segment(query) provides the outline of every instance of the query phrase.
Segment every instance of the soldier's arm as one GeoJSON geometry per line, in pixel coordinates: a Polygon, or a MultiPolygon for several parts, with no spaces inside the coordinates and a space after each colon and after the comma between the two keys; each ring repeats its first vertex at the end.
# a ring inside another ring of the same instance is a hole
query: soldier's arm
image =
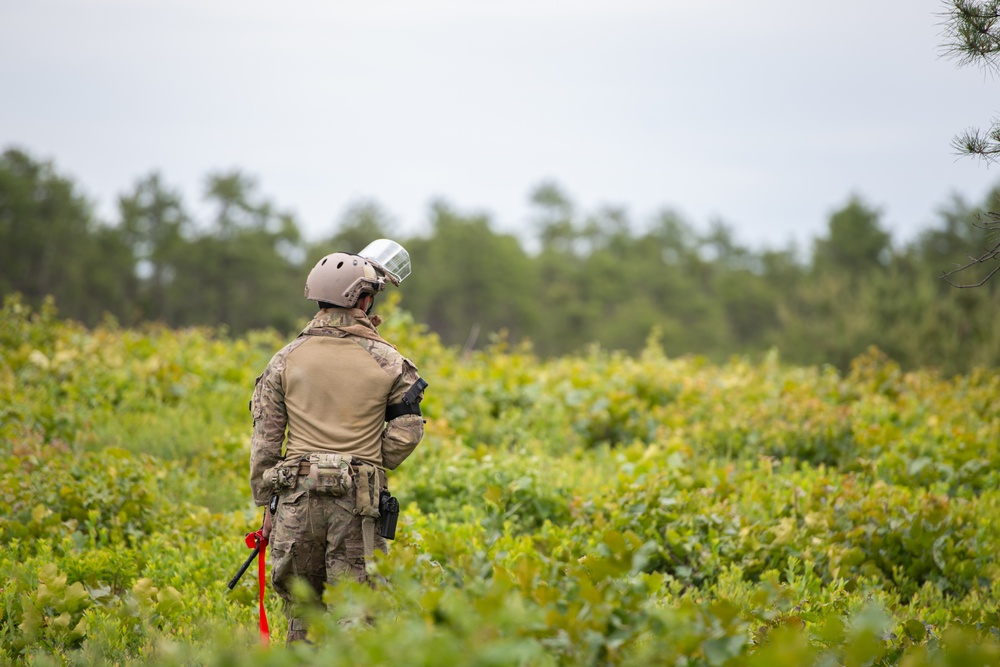
{"type": "Polygon", "coordinates": [[[387,424],[382,436],[382,463],[385,468],[394,469],[413,452],[423,437],[424,425],[420,405],[427,383],[417,373],[417,368],[408,360],[404,360],[403,371],[395,383],[389,397],[386,413],[387,424]]]}
{"type": "Polygon", "coordinates": [[[287,421],[287,414],[280,372],[273,360],[257,380],[250,404],[253,421],[253,433],[251,443],[250,468],[250,483],[254,501],[257,506],[263,506],[268,503],[273,491],[263,484],[262,473],[277,464],[281,459],[287,421]]]}

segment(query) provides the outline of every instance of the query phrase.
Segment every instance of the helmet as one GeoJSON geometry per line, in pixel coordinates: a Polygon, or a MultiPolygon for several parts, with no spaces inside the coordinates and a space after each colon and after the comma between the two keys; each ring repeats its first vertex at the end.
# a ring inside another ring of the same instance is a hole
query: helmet
{"type": "Polygon", "coordinates": [[[360,255],[338,252],[322,257],[306,278],[305,297],[311,300],[328,303],[343,307],[353,307],[364,293],[374,295],[385,288],[385,278],[378,276],[374,264],[360,255]]]}

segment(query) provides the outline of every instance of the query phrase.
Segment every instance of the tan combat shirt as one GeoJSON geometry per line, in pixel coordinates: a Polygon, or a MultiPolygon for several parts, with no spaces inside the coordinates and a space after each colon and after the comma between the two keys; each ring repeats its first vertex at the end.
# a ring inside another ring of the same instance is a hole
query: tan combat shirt
{"type": "Polygon", "coordinates": [[[380,336],[362,310],[330,308],[320,311],[298,337],[275,354],[256,384],[250,406],[254,422],[251,450],[251,487],[256,505],[266,505],[274,491],[262,484],[262,474],[284,458],[291,459],[314,452],[340,453],[394,470],[415,448],[424,434],[421,415],[407,414],[385,422],[386,407],[403,403],[404,397],[419,380],[416,367],[380,336]]]}

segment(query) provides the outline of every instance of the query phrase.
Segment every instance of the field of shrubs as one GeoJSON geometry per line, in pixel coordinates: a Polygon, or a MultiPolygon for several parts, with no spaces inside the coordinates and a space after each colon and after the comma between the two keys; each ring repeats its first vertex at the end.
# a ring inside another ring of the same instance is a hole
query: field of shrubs
{"type": "Polygon", "coordinates": [[[268,590],[272,648],[262,648],[257,629],[257,573],[252,567],[231,593],[225,585],[249,553],[242,538],[261,524],[248,492],[249,400],[254,378],[285,339],[272,331],[234,338],[217,329],[120,328],[113,320],[91,330],[59,319],[51,306],[35,311],[8,297],[0,316],[0,660],[10,664],[623,666],[1000,665],[1000,380],[991,369],[948,378],[932,370],[905,372],[875,349],[856,358],[849,371],[786,365],[777,354],[716,364],[694,357],[673,358],[653,337],[638,357],[594,349],[577,356],[544,360],[498,336],[482,351],[467,353],[445,347],[389,302],[381,332],[417,364],[430,384],[424,404],[427,438],[389,481],[403,508],[391,553],[373,565],[390,583],[377,592],[348,583],[326,591],[329,612],[312,619],[313,645],[285,649],[280,601],[268,590]]]}

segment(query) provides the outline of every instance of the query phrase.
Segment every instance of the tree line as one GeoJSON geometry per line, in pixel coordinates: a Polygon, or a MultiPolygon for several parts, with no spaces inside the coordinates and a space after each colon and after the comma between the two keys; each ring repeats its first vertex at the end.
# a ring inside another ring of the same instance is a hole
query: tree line
{"type": "Polygon", "coordinates": [[[640,226],[620,207],[581,211],[556,183],[542,183],[530,193],[533,214],[530,240],[498,231],[487,214],[462,212],[442,201],[431,206],[427,233],[403,236],[379,204],[363,201],[350,209],[324,239],[307,240],[294,217],[261,194],[255,180],[239,170],[208,175],[199,216],[157,172],[141,178],[118,198],[115,220],[99,220],[80,187],[51,164],[14,147],[0,155],[0,295],[16,293],[35,306],[51,294],[61,315],[93,325],[110,316],[127,326],[156,321],[172,327],[224,326],[235,335],[258,327],[297,332],[314,307],[301,297],[306,273],[320,257],[335,250],[358,251],[374,238],[389,237],[401,242],[411,254],[414,271],[401,290],[401,306],[452,346],[481,347],[498,334],[513,343],[527,341],[543,356],[577,352],[592,344],[634,353],[654,335],[669,355],[696,354],[713,359],[778,350],[784,360],[795,363],[828,363],[842,368],[872,345],[906,367],[935,366],[948,373],[1000,363],[1000,320],[996,314],[996,280],[975,289],[956,289],[940,276],[995,240],[979,221],[998,206],[999,187],[975,205],[956,197],[940,206],[935,223],[911,241],[896,244],[876,208],[853,196],[829,217],[826,230],[806,249],[752,249],[738,242],[732,228],[718,221],[701,230],[668,208],[640,226]]]}

